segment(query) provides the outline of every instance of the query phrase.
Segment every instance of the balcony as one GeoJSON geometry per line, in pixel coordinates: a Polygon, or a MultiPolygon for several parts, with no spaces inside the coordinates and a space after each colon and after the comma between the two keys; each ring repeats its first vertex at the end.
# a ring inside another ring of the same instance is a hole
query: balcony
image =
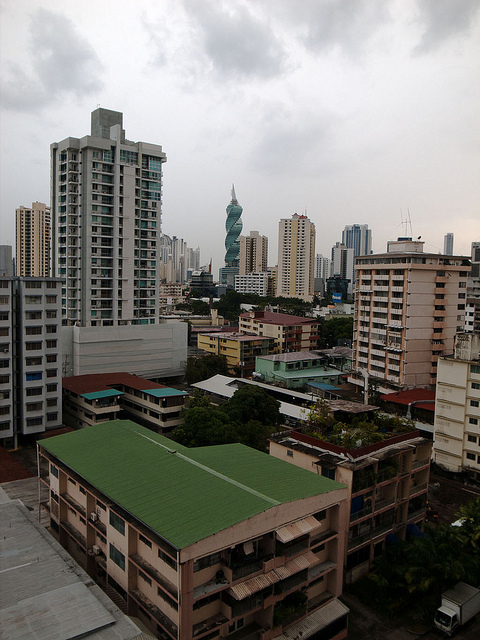
{"type": "Polygon", "coordinates": [[[86,550],[86,538],[72,525],[66,521],[61,521],[60,526],[79,544],[86,550]]]}
{"type": "Polygon", "coordinates": [[[154,603],[137,588],[134,588],[129,591],[129,595],[139,604],[151,614],[159,624],[171,634],[174,638],[178,638],[178,630],[177,625],[166,616],[154,603]]]}
{"type": "Polygon", "coordinates": [[[369,506],[364,508],[350,515],[350,521],[351,523],[356,521],[371,514],[372,512],[372,505],[369,506]]]}
{"type": "Polygon", "coordinates": [[[425,459],[415,460],[413,461],[412,466],[412,471],[424,466],[428,465],[430,463],[430,459],[428,458],[423,458],[425,459]]]}
{"type": "Polygon", "coordinates": [[[128,557],[135,565],[159,584],[162,588],[174,598],[178,600],[178,594],[176,586],[171,583],[156,569],[146,561],[138,554],[134,554],[128,557]]]}
{"type": "Polygon", "coordinates": [[[86,509],[70,496],[70,495],[66,493],[62,493],[61,498],[73,509],[78,513],[81,514],[85,519],[86,515],[86,509]]]}
{"type": "Polygon", "coordinates": [[[395,502],[395,498],[396,497],[392,496],[391,497],[385,498],[378,500],[375,501],[374,510],[376,512],[382,510],[387,507],[391,505],[395,502]]]}
{"type": "Polygon", "coordinates": [[[420,483],[416,485],[412,485],[410,488],[409,494],[410,496],[415,495],[424,491],[426,491],[428,484],[427,482],[423,482],[425,483],[420,483]]]}

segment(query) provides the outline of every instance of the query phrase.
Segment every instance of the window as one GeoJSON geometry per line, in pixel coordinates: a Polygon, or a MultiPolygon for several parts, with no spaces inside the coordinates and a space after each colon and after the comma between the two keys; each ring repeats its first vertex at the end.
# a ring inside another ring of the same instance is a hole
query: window
{"type": "Polygon", "coordinates": [[[49,398],[51,399],[47,399],[47,407],[53,407],[57,406],[57,399],[55,398],[49,398]]]}
{"type": "Polygon", "coordinates": [[[47,379],[48,378],[56,377],[58,373],[58,370],[56,369],[48,369],[46,372],[47,379]]]}
{"type": "Polygon", "coordinates": [[[52,355],[47,355],[46,358],[47,363],[52,363],[57,362],[57,355],[55,354],[50,354],[52,355]]]}
{"type": "Polygon", "coordinates": [[[80,486],[79,485],[79,490],[82,495],[86,495],[86,491],[84,487],[80,486]]]}
{"type": "Polygon", "coordinates": [[[287,456],[289,457],[293,457],[294,455],[294,454],[293,450],[287,450],[287,456]]]}
{"type": "Polygon", "coordinates": [[[152,544],[150,540],[149,540],[145,537],[143,535],[139,534],[139,540],[144,544],[150,548],[152,548],[152,544]]]}
{"type": "Polygon", "coordinates": [[[321,521],[325,519],[326,517],[326,510],[321,510],[323,511],[318,512],[315,514],[313,514],[313,516],[316,520],[321,521]]]}
{"type": "Polygon", "coordinates": [[[112,511],[110,511],[109,520],[111,526],[112,526],[123,535],[125,535],[125,522],[122,518],[117,515],[112,511]]]}
{"type": "Polygon", "coordinates": [[[477,425],[478,424],[478,420],[479,419],[475,418],[470,417],[469,420],[469,424],[477,425]]]}
{"type": "Polygon", "coordinates": [[[466,454],[466,458],[469,460],[475,460],[476,458],[476,456],[474,454],[470,453],[467,452],[466,454]]]}
{"type": "Polygon", "coordinates": [[[195,572],[212,565],[216,564],[220,561],[222,556],[221,552],[217,552],[196,560],[194,563],[193,571],[195,572]]]}
{"type": "Polygon", "coordinates": [[[26,327],[25,332],[26,335],[41,335],[42,333],[42,327],[38,326],[33,326],[35,327],[26,327]]]}
{"type": "Polygon", "coordinates": [[[26,421],[26,426],[28,427],[39,426],[43,424],[43,419],[42,417],[38,417],[36,418],[28,418],[26,421]]]}
{"type": "Polygon", "coordinates": [[[471,385],[472,389],[480,390],[480,383],[472,382],[471,385]]]}
{"type": "Polygon", "coordinates": [[[480,374],[480,366],[478,365],[471,365],[471,372],[474,373],[480,374]]]}
{"type": "Polygon", "coordinates": [[[42,295],[35,295],[37,296],[31,295],[26,295],[25,298],[25,303],[28,304],[41,304],[42,299],[42,295]]]}
{"type": "Polygon", "coordinates": [[[97,501],[97,507],[105,511],[106,511],[106,507],[103,503],[98,500],[97,501]]]}
{"type": "Polygon", "coordinates": [[[33,387],[31,388],[27,388],[26,391],[26,395],[27,397],[30,396],[42,395],[42,391],[43,391],[42,387],[33,387]]]}
{"type": "Polygon", "coordinates": [[[47,295],[46,298],[46,303],[49,304],[53,304],[57,302],[57,296],[55,295],[47,295]]]}
{"type": "Polygon", "coordinates": [[[46,317],[49,319],[53,319],[57,317],[57,311],[55,310],[47,310],[46,313],[46,317]]]}
{"type": "Polygon", "coordinates": [[[158,553],[158,557],[161,559],[170,566],[176,570],[177,568],[177,562],[172,558],[161,550],[159,548],[158,553]]]}
{"type": "Polygon", "coordinates": [[[152,585],[152,581],[146,574],[139,570],[138,576],[150,586],[152,585]]]}
{"type": "Polygon", "coordinates": [[[76,486],[76,482],[71,478],[69,476],[68,481],[69,482],[74,486],[76,486]]]}
{"type": "Polygon", "coordinates": [[[32,372],[30,373],[26,373],[26,381],[32,381],[41,380],[42,378],[42,372],[32,372]]]}
{"type": "Polygon", "coordinates": [[[52,463],[50,466],[50,471],[53,476],[57,478],[59,477],[59,473],[58,468],[56,468],[52,463]]]}
{"type": "Polygon", "coordinates": [[[26,350],[40,350],[42,347],[42,342],[40,341],[38,342],[26,342],[25,347],[26,350]]]}
{"type": "Polygon", "coordinates": [[[468,435],[468,442],[471,442],[476,444],[477,442],[477,438],[476,436],[468,435]]]}
{"type": "Polygon", "coordinates": [[[42,357],[27,357],[25,361],[26,366],[40,366],[42,363],[42,357]]]}
{"type": "Polygon", "coordinates": [[[53,281],[47,281],[46,286],[47,288],[52,289],[56,289],[57,287],[57,282],[53,281]]]}
{"type": "Polygon", "coordinates": [[[36,402],[34,403],[27,403],[26,406],[26,411],[29,412],[38,411],[42,410],[43,404],[43,402],[36,402]]]}
{"type": "Polygon", "coordinates": [[[470,402],[470,406],[474,407],[478,407],[480,406],[480,402],[476,400],[471,400],[470,402]]]}
{"type": "Polygon", "coordinates": [[[53,334],[53,333],[57,333],[57,325],[47,325],[46,328],[46,333],[53,334]]]}
{"type": "Polygon", "coordinates": [[[27,311],[26,310],[25,315],[26,320],[34,320],[41,319],[42,315],[42,312],[40,311],[27,311]]]}
{"type": "Polygon", "coordinates": [[[47,384],[46,387],[46,391],[49,392],[56,392],[57,390],[57,383],[53,383],[55,384],[47,384]]]}
{"type": "Polygon", "coordinates": [[[196,601],[193,605],[193,610],[196,610],[202,607],[211,603],[220,598],[220,593],[218,592],[216,593],[196,601]]]}
{"type": "Polygon", "coordinates": [[[159,587],[157,587],[157,595],[167,602],[173,609],[178,610],[178,603],[172,598],[168,595],[159,587]]]}
{"type": "Polygon", "coordinates": [[[111,560],[117,564],[124,572],[125,570],[125,556],[111,544],[110,543],[109,551],[109,555],[111,560]]]}
{"type": "Polygon", "coordinates": [[[56,421],[58,418],[58,413],[56,412],[49,412],[51,413],[47,413],[47,421],[56,421]]]}

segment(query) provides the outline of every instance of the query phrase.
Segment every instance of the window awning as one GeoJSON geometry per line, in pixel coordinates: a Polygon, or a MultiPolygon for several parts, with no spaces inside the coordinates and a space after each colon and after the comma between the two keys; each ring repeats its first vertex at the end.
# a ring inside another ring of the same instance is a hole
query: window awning
{"type": "Polygon", "coordinates": [[[236,600],[242,600],[265,588],[270,586],[303,570],[320,564],[320,560],[312,551],[308,551],[300,556],[288,562],[284,565],[266,573],[249,579],[243,582],[233,586],[228,589],[228,593],[233,596],[236,600]]]}
{"type": "Polygon", "coordinates": [[[276,537],[280,542],[285,543],[289,542],[303,535],[307,534],[320,527],[322,523],[312,516],[308,517],[286,526],[276,530],[276,537]]]}

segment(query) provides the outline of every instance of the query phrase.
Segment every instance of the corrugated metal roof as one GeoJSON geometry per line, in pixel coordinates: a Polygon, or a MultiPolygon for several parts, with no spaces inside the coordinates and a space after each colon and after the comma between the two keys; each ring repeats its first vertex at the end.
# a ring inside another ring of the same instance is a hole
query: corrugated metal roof
{"type": "Polygon", "coordinates": [[[301,520],[281,528],[276,531],[276,538],[283,543],[288,542],[296,538],[311,532],[315,529],[321,527],[321,523],[317,519],[312,516],[301,520]]]}
{"type": "Polygon", "coordinates": [[[38,444],[52,454],[120,506],[179,549],[216,533],[248,518],[261,513],[276,505],[333,491],[345,486],[243,445],[235,444],[189,449],[128,420],[116,420],[42,441],[38,444]]]}
{"type": "Polygon", "coordinates": [[[87,393],[79,394],[83,397],[89,400],[97,399],[107,397],[124,395],[123,392],[112,389],[105,389],[107,390],[98,391],[87,393]]]}
{"type": "Polygon", "coordinates": [[[180,396],[184,396],[188,395],[187,393],[176,389],[167,387],[167,388],[146,389],[142,389],[143,392],[149,395],[156,397],[167,397],[180,396]]]}
{"type": "Polygon", "coordinates": [[[261,575],[251,578],[228,589],[228,593],[233,596],[236,600],[242,600],[265,588],[307,568],[320,564],[320,560],[311,550],[304,554],[288,562],[284,565],[261,575]]]}
{"type": "Polygon", "coordinates": [[[348,614],[350,610],[336,598],[314,613],[293,625],[281,635],[275,637],[273,640],[296,640],[300,637],[306,640],[315,633],[320,631],[336,620],[348,614]]]}

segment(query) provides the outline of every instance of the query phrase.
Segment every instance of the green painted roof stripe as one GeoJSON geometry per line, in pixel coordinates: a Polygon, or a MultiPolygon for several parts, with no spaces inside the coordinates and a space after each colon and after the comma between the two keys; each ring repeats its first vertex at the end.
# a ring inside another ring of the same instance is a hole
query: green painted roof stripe
{"type": "Polygon", "coordinates": [[[314,496],[345,487],[343,485],[239,444],[226,445],[189,449],[130,421],[117,420],[88,427],[84,429],[44,440],[40,445],[123,508],[176,547],[183,548],[253,516],[266,511],[274,505],[314,496]]]}
{"type": "Polygon", "coordinates": [[[123,395],[123,392],[112,389],[108,389],[106,390],[98,391],[81,394],[80,395],[85,398],[90,400],[102,398],[106,397],[123,395]]]}
{"type": "Polygon", "coordinates": [[[156,397],[167,397],[183,395],[187,395],[187,393],[176,389],[170,388],[155,388],[151,389],[142,390],[142,392],[156,397]]]}

